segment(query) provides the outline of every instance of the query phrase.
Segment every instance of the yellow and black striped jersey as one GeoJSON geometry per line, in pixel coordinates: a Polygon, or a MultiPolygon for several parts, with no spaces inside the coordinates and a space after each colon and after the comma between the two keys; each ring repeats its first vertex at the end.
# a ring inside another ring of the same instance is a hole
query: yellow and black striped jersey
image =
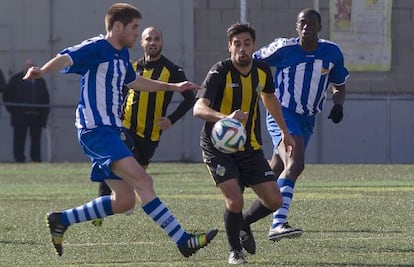
{"type": "MultiPolygon", "coordinates": [[[[123,119],[123,126],[133,132],[138,136],[147,140],[154,141],[159,141],[162,131],[157,124],[160,117],[165,117],[168,106],[173,98],[173,91],[167,91],[147,92],[128,89],[124,99],[122,121],[123,119]]],[[[146,62],[143,58],[133,62],[134,69],[142,76],[150,79],[173,83],[185,81],[187,80],[183,70],[165,57],[161,56],[159,60],[151,62],[146,62]]],[[[172,113],[167,116],[173,124],[186,114],[192,108],[195,99],[193,91],[188,90],[181,93],[183,100],[172,113]]]]}
{"type": "MultiPolygon", "coordinates": [[[[250,73],[246,76],[240,73],[233,65],[230,59],[226,59],[215,64],[208,73],[197,95],[197,98],[207,98],[211,102],[210,107],[215,110],[227,115],[238,109],[244,112],[248,112],[248,119],[243,123],[246,129],[247,135],[246,143],[244,147],[245,151],[257,150],[261,148],[262,143],[261,134],[259,100],[260,92],[270,93],[274,93],[274,89],[271,70],[268,64],[262,61],[254,60],[250,73]]],[[[206,122],[202,130],[201,135],[202,142],[210,142],[211,131],[214,124],[213,122],[206,122]]]]}

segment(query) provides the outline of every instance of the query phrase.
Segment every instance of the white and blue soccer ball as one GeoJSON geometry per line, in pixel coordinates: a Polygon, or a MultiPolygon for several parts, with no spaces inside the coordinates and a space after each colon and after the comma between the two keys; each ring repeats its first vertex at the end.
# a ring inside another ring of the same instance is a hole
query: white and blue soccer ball
{"type": "Polygon", "coordinates": [[[212,130],[211,137],[211,141],[214,147],[218,150],[224,153],[234,153],[242,149],[245,144],[246,140],[246,131],[243,125],[239,120],[232,118],[223,118],[215,123],[212,130]]]}

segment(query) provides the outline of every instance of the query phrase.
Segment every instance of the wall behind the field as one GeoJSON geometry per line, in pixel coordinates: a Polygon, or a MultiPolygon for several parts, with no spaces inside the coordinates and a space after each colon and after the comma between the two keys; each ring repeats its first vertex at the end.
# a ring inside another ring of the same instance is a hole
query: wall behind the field
{"type": "MultiPolygon", "coordinates": [[[[307,162],[378,163],[414,163],[414,115],[414,90],[412,83],[414,76],[411,60],[414,56],[414,15],[414,0],[394,0],[392,15],[392,67],[390,71],[352,73],[347,85],[349,95],[345,107],[345,118],[341,124],[335,125],[326,118],[332,103],[329,99],[325,110],[319,117],[315,133],[307,150],[307,162]]],[[[65,47],[79,42],[104,31],[104,15],[113,1],[106,0],[70,1],[48,0],[0,0],[0,67],[7,77],[21,69],[25,58],[32,57],[40,65],[65,47]]],[[[229,25],[240,20],[240,0],[164,0],[141,1],[129,1],[143,12],[142,28],[149,25],[157,25],[163,30],[165,42],[164,54],[185,69],[188,78],[198,83],[202,82],[207,71],[215,62],[228,56],[225,32],[229,25]]],[[[79,91],[79,76],[55,74],[46,77],[51,95],[52,110],[47,130],[43,136],[43,159],[55,162],[87,160],[77,143],[74,125],[74,113],[79,91]]],[[[321,37],[329,38],[328,0],[247,0],[247,18],[257,30],[257,48],[280,36],[296,36],[295,27],[296,15],[302,8],[311,7],[318,1],[323,22],[321,37]]],[[[198,143],[199,133],[202,122],[188,114],[170,130],[165,133],[153,161],[201,161],[201,155],[198,143]]],[[[7,112],[0,105],[0,161],[13,161],[12,150],[12,133],[7,112]]],[[[270,156],[271,144],[267,132],[263,131],[265,153],[270,156]]],[[[132,58],[143,55],[138,43],[131,51],[132,58]]]]}
{"type": "MultiPolygon", "coordinates": [[[[344,109],[345,115],[344,120],[337,126],[327,119],[333,101],[328,99],[324,112],[318,116],[317,126],[307,149],[306,162],[323,163],[414,163],[414,111],[414,67],[412,63],[414,56],[414,1],[408,0],[394,0],[393,5],[391,22],[392,46],[392,66],[390,71],[382,72],[352,72],[347,84],[348,97],[344,109]]],[[[195,6],[195,82],[202,82],[210,67],[217,61],[228,56],[226,29],[233,23],[240,20],[240,1],[202,0],[197,0],[195,6]]],[[[309,7],[314,8],[318,6],[322,17],[323,28],[320,36],[329,40],[329,0],[289,0],[247,0],[247,19],[256,29],[257,40],[256,44],[257,48],[267,44],[277,37],[293,37],[297,36],[295,28],[296,18],[299,11],[309,7]]],[[[263,131],[264,151],[270,156],[272,144],[266,131],[263,131]]],[[[194,138],[199,137],[195,133],[194,138]]]]}
{"type": "MultiPolygon", "coordinates": [[[[69,1],[47,0],[30,1],[26,0],[5,0],[0,2],[0,67],[4,72],[7,80],[12,75],[23,68],[24,60],[29,57],[33,58],[37,64],[42,64],[55,55],[62,49],[80,42],[87,38],[101,34],[105,34],[104,17],[109,7],[116,1],[102,0],[73,0],[69,1]]],[[[47,82],[51,96],[52,109],[47,128],[43,135],[42,144],[42,156],[43,160],[58,162],[63,161],[83,161],[87,160],[77,143],[76,132],[74,125],[75,109],[79,94],[79,76],[71,74],[65,75],[58,73],[46,77],[47,82]]],[[[164,0],[138,1],[128,1],[139,8],[143,16],[141,30],[150,25],[155,25],[162,29],[165,41],[164,46],[165,55],[184,68],[189,79],[193,79],[194,73],[193,58],[194,40],[193,19],[194,10],[192,1],[178,0],[162,1],[164,0]]],[[[1,104],[0,123],[0,161],[13,161],[12,148],[12,129],[10,125],[9,115],[1,104]]],[[[131,58],[135,59],[143,55],[138,39],[135,48],[131,49],[131,58]]],[[[182,133],[173,144],[178,152],[183,146],[179,143],[189,139],[182,133]]],[[[180,158],[180,151],[175,156],[180,158]]]]}

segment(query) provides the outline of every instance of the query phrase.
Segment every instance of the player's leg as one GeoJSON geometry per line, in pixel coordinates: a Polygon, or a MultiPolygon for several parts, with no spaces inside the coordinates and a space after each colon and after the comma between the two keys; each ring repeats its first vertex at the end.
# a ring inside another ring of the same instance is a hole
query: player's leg
{"type": "Polygon", "coordinates": [[[239,180],[235,178],[221,182],[217,185],[221,191],[223,195],[225,200],[224,223],[225,228],[230,251],[228,261],[228,263],[233,264],[239,264],[247,262],[244,258],[242,251],[242,247],[240,239],[240,234],[243,223],[243,217],[242,213],[243,205],[243,200],[242,191],[239,185],[239,180]]]}
{"type": "Polygon", "coordinates": [[[273,213],[273,220],[269,232],[268,239],[274,241],[278,241],[282,238],[287,237],[298,237],[303,233],[303,229],[291,227],[288,223],[287,219],[290,206],[294,193],[294,187],[297,179],[302,172],[304,168],[305,147],[312,133],[314,122],[314,117],[312,116],[306,117],[287,110],[283,109],[285,119],[290,133],[295,141],[296,144],[293,151],[293,158],[287,153],[281,138],[281,132],[278,125],[272,125],[271,130],[268,126],[269,133],[271,134],[273,144],[278,146],[277,147],[278,156],[283,163],[284,168],[277,181],[279,187],[282,195],[283,201],[282,207],[273,213]]]}
{"type": "Polygon", "coordinates": [[[194,235],[187,233],[163,202],[158,198],[154,191],[152,179],[132,156],[115,162],[111,166],[112,171],[118,176],[122,177],[124,181],[125,181],[134,188],[137,198],[140,202],[145,213],[155,221],[163,230],[177,245],[183,256],[188,257],[195,253],[196,251],[205,246],[214,238],[218,231],[215,229],[202,234],[194,235]]]}
{"type": "Polygon", "coordinates": [[[273,219],[268,238],[273,241],[278,241],[282,238],[286,237],[289,238],[298,237],[303,233],[303,229],[291,227],[288,223],[287,219],[291,202],[294,194],[294,187],[297,179],[303,170],[304,168],[304,143],[302,137],[293,135],[296,145],[293,151],[293,157],[291,157],[285,152],[283,143],[280,143],[279,148],[279,154],[285,165],[285,169],[280,176],[277,181],[283,200],[283,206],[273,213],[273,219]]]}
{"type": "MultiPolygon", "coordinates": [[[[109,187],[105,181],[101,182],[100,181],[98,188],[98,197],[103,196],[107,196],[111,195],[112,191],[110,187],[109,187]]],[[[94,226],[102,226],[103,222],[103,218],[98,218],[91,221],[94,226]]]]}
{"type": "Polygon", "coordinates": [[[202,145],[203,159],[209,171],[210,176],[214,179],[215,185],[220,188],[225,200],[224,221],[225,229],[230,251],[228,259],[228,264],[241,264],[247,262],[243,256],[241,243],[239,238],[241,229],[243,222],[242,210],[243,208],[243,191],[238,178],[240,175],[239,169],[236,161],[233,156],[219,152],[209,144],[202,145]]]}
{"type": "MultiPolygon", "coordinates": [[[[135,203],[135,193],[131,186],[111,172],[110,166],[118,160],[127,157],[132,158],[131,153],[123,144],[120,138],[120,132],[118,128],[104,127],[98,127],[93,129],[78,129],[78,136],[79,142],[85,153],[92,161],[91,180],[95,182],[102,182],[106,179],[110,178],[119,180],[119,186],[114,188],[123,188],[122,193],[117,195],[121,198],[116,197],[117,203],[123,203],[123,205],[115,205],[115,211],[118,212],[125,206],[131,208],[135,203]]],[[[54,212],[48,213],[47,218],[49,228],[52,238],[52,242],[58,254],[62,255],[63,249],[62,247],[63,235],[68,227],[73,224],[105,217],[114,214],[111,196],[101,196],[83,205],[70,209],[58,212],[54,212]]]]}
{"type": "Polygon", "coordinates": [[[252,203],[250,207],[243,213],[244,222],[240,236],[243,247],[249,253],[254,254],[256,250],[254,238],[251,230],[250,225],[260,219],[265,217],[281,207],[282,201],[281,195],[277,185],[275,182],[276,178],[266,160],[262,151],[256,151],[256,152],[248,154],[245,160],[241,162],[240,167],[242,175],[241,180],[253,190],[257,194],[258,199],[252,203]]]}
{"type": "MultiPolygon", "coordinates": [[[[63,249],[62,245],[63,241],[63,236],[68,227],[76,223],[98,220],[114,214],[124,212],[132,208],[135,204],[135,193],[132,187],[123,180],[117,179],[119,180],[106,180],[113,190],[113,194],[109,195],[101,196],[89,202],[74,208],[60,211],[51,212],[47,214],[47,220],[50,232],[52,236],[52,242],[58,255],[61,256],[63,253],[63,249]]],[[[103,172],[95,163],[96,169],[95,173],[93,170],[94,175],[97,175],[97,172],[103,172]]]]}
{"type": "MultiPolygon", "coordinates": [[[[123,131],[122,138],[121,138],[124,143],[133,154],[133,156],[146,171],[146,169],[151,159],[154,154],[155,150],[158,145],[158,142],[154,142],[148,141],[138,136],[132,131],[125,130],[127,131],[123,131]]],[[[100,182],[98,190],[98,196],[111,195],[112,192],[109,186],[104,182],[100,182]]],[[[92,221],[92,224],[96,226],[102,226],[103,222],[103,218],[99,218],[92,221]]],[[[129,210],[125,212],[125,215],[129,215],[133,214],[135,207],[134,207],[129,210]]]]}
{"type": "Polygon", "coordinates": [[[276,177],[279,177],[283,171],[284,169],[284,164],[279,155],[277,151],[277,147],[276,146],[276,151],[274,151],[271,158],[268,162],[276,177]]]}
{"type": "MultiPolygon", "coordinates": [[[[123,141],[132,152],[133,156],[145,171],[152,160],[152,158],[158,145],[158,142],[154,142],[140,137],[133,132],[127,130],[126,135],[126,139],[123,141]]],[[[125,212],[125,215],[129,215],[133,214],[135,207],[125,212]]]]}

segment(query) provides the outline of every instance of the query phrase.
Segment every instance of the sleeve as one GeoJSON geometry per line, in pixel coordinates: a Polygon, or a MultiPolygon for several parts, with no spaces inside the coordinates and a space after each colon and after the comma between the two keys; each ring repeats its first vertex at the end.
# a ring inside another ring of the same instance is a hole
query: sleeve
{"type": "Polygon", "coordinates": [[[206,77],[201,86],[201,88],[198,92],[196,98],[206,98],[210,100],[212,106],[215,100],[215,99],[219,94],[219,90],[223,90],[225,83],[225,74],[221,63],[217,63],[210,69],[206,76],[206,77]]]}
{"type": "Polygon", "coordinates": [[[181,67],[175,66],[175,70],[171,78],[171,82],[176,82],[174,83],[180,82],[187,81],[187,79],[183,69],[181,67]]]}
{"type": "Polygon", "coordinates": [[[178,106],[176,110],[168,116],[168,117],[172,123],[173,124],[185,115],[193,106],[195,101],[195,97],[193,91],[189,90],[187,90],[181,93],[181,94],[184,98],[178,106]]]}
{"type": "Polygon", "coordinates": [[[103,35],[100,35],[83,41],[76,45],[63,49],[59,54],[63,55],[65,54],[69,56],[72,62],[72,65],[62,70],[61,69],[61,73],[74,73],[82,75],[86,73],[90,70],[90,66],[96,64],[97,58],[101,59],[103,55],[113,53],[113,48],[108,44],[103,35]]]}
{"type": "Polygon", "coordinates": [[[137,79],[138,74],[137,73],[134,69],[131,63],[128,63],[126,67],[127,67],[127,70],[124,82],[125,85],[127,85],[133,82],[137,79]]]}
{"type": "Polygon", "coordinates": [[[277,62],[281,60],[281,55],[279,52],[280,48],[285,44],[286,40],[283,38],[277,38],[271,43],[261,48],[254,53],[253,56],[254,59],[262,60],[266,62],[272,66],[276,66],[277,62]]]}
{"type": "Polygon", "coordinates": [[[74,46],[76,47],[70,47],[65,49],[58,53],[61,55],[68,55],[72,61],[72,65],[61,70],[60,72],[63,73],[73,73],[82,75],[86,73],[89,69],[89,63],[91,58],[94,58],[94,55],[91,49],[87,46],[78,47],[74,46]]]}
{"type": "MultiPolygon", "coordinates": [[[[167,116],[173,124],[185,115],[193,106],[195,101],[195,97],[193,91],[189,90],[188,90],[181,92],[183,99],[177,107],[176,110],[169,115],[167,116]]],[[[183,70],[181,67],[176,66],[175,65],[173,74],[170,80],[172,82],[179,82],[186,81],[187,79],[183,70]]]]}
{"type": "Polygon", "coordinates": [[[337,54],[337,60],[334,67],[333,68],[330,72],[329,77],[329,82],[334,84],[335,85],[341,85],[345,84],[346,81],[349,76],[349,73],[344,64],[344,58],[342,53],[338,47],[337,54]]]}

